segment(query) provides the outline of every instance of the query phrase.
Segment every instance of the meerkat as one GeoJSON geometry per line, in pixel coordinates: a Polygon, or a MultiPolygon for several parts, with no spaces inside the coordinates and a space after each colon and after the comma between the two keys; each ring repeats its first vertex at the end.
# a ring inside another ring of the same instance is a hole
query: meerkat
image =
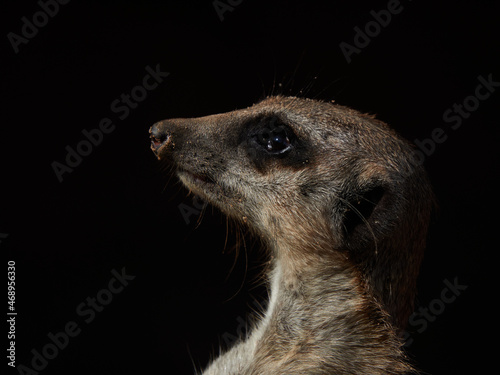
{"type": "Polygon", "coordinates": [[[268,271],[269,303],[264,315],[247,337],[211,362],[203,375],[245,375],[408,374],[414,372],[402,349],[401,335],[412,309],[416,288],[416,280],[423,255],[433,196],[425,171],[415,159],[412,146],[384,123],[371,116],[337,104],[302,98],[277,96],[268,98],[248,108],[199,118],[163,120],[150,127],[151,147],[157,158],[169,164],[186,187],[231,217],[243,223],[264,243],[273,262],[268,271]]]}

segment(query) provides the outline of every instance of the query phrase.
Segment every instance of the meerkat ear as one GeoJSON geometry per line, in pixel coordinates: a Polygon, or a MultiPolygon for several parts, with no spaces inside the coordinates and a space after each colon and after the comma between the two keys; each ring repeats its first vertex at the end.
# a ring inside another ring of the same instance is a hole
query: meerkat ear
{"type": "Polygon", "coordinates": [[[342,200],[344,214],[342,219],[343,237],[349,242],[355,241],[358,236],[364,237],[365,234],[370,234],[373,236],[375,228],[381,222],[374,219],[374,216],[380,216],[379,214],[382,209],[381,205],[387,205],[387,199],[382,200],[386,193],[386,189],[381,186],[373,186],[359,194],[355,194],[350,197],[342,200]]]}

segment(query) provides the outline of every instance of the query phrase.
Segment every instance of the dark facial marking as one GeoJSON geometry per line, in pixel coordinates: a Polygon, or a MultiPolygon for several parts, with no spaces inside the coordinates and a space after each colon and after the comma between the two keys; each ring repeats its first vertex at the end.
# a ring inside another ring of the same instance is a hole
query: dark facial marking
{"type": "Polygon", "coordinates": [[[356,229],[366,225],[366,223],[370,218],[375,208],[382,198],[385,192],[384,188],[380,186],[377,186],[370,189],[361,195],[358,195],[348,199],[350,205],[346,205],[346,212],[343,223],[344,225],[345,234],[347,238],[351,237],[356,234],[356,229]]]}
{"type": "Polygon", "coordinates": [[[291,127],[279,118],[275,116],[265,116],[250,121],[244,126],[239,138],[239,143],[245,145],[248,156],[258,171],[262,173],[272,164],[277,163],[281,166],[295,168],[299,168],[303,167],[310,162],[310,151],[305,140],[298,138],[291,127]]]}

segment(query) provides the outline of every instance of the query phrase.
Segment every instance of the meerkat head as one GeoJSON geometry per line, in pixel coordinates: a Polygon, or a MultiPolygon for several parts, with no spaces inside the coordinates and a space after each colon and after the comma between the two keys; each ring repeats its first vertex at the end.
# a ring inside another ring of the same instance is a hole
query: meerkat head
{"type": "Polygon", "coordinates": [[[230,216],[245,223],[268,244],[275,257],[286,259],[298,274],[302,268],[313,267],[316,259],[327,264],[341,256],[348,260],[359,272],[368,289],[392,317],[396,326],[403,329],[410,313],[415,291],[415,283],[424,247],[432,196],[425,172],[415,160],[411,146],[382,122],[346,107],[320,101],[290,97],[271,97],[249,108],[200,118],[163,120],[150,128],[152,150],[159,159],[170,164],[186,187],[230,216]]]}

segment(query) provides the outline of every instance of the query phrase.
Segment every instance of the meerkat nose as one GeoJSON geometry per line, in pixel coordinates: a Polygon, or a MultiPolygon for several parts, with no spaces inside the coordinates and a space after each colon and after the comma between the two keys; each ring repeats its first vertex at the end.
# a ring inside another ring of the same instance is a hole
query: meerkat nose
{"type": "Polygon", "coordinates": [[[156,154],[159,148],[170,143],[171,137],[170,133],[165,131],[162,131],[158,125],[160,123],[156,123],[151,127],[149,131],[151,140],[151,148],[155,154],[156,154]]]}

